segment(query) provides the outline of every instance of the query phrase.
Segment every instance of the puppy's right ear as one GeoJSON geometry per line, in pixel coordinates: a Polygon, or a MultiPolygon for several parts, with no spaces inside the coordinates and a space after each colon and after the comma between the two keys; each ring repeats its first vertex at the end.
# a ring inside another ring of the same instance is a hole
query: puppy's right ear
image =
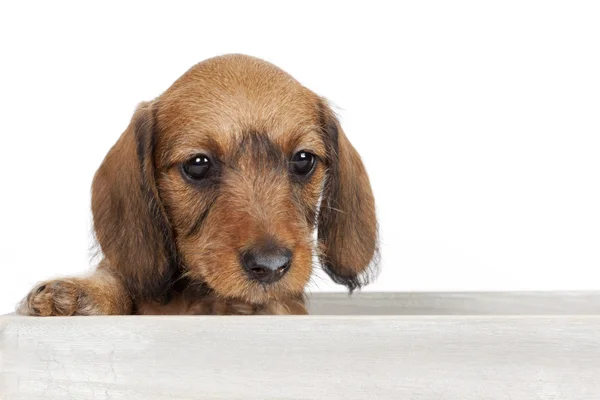
{"type": "Polygon", "coordinates": [[[334,113],[325,100],[321,100],[321,122],[327,148],[327,165],[328,174],[323,194],[318,222],[318,238],[322,248],[321,263],[325,272],[337,283],[347,286],[352,291],[365,285],[378,275],[378,236],[375,203],[368,175],[359,154],[351,144],[334,113]]]}
{"type": "Polygon", "coordinates": [[[112,269],[119,274],[133,298],[161,300],[177,267],[175,247],[170,226],[158,192],[155,180],[154,157],[153,158],[156,130],[152,103],[142,103],[137,109],[128,127],[106,156],[95,176],[92,188],[92,209],[95,232],[102,251],[112,269]]]}

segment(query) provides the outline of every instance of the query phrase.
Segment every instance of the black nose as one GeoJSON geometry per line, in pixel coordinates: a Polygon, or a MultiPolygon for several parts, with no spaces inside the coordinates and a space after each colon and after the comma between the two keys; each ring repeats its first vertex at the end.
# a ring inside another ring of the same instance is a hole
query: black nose
{"type": "Polygon", "coordinates": [[[246,252],[242,255],[242,264],[251,279],[264,283],[272,283],[277,281],[283,277],[290,267],[292,255],[291,251],[285,248],[271,248],[260,250],[253,250],[246,252]]]}

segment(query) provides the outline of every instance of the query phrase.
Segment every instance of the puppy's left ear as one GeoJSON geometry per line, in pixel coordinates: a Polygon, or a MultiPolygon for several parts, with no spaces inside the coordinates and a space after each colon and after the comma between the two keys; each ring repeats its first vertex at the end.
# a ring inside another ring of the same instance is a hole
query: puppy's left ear
{"type": "Polygon", "coordinates": [[[378,239],[377,224],[374,199],[368,176],[360,156],[346,136],[338,120],[326,101],[321,101],[321,123],[327,149],[327,176],[322,198],[318,222],[318,237],[321,248],[320,260],[323,267],[334,282],[347,286],[350,291],[365,285],[376,275],[378,239]]]}

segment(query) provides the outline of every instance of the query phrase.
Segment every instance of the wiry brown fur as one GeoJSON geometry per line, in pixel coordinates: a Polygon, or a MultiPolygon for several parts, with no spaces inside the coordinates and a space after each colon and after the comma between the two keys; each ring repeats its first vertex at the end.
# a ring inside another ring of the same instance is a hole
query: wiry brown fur
{"type": "Polygon", "coordinates": [[[327,103],[277,67],[258,59],[241,55],[228,55],[207,60],[191,68],[157,99],[139,106],[128,127],[107,155],[96,174],[92,189],[92,208],[96,236],[104,257],[96,272],[87,278],[61,279],[37,285],[20,305],[19,313],[33,315],[157,314],[305,314],[303,291],[311,275],[313,250],[317,252],[323,268],[334,280],[352,290],[367,283],[376,253],[377,229],[373,196],[364,166],[327,103]],[[240,266],[240,253],[268,243],[293,250],[290,271],[274,284],[261,284],[249,279],[240,266]],[[199,153],[209,155],[214,162],[210,178],[193,183],[181,173],[181,164],[199,153]],[[315,171],[308,179],[301,180],[289,172],[289,160],[300,149],[317,155],[315,171]],[[314,243],[313,234],[315,227],[318,231],[318,243],[314,243]]]}

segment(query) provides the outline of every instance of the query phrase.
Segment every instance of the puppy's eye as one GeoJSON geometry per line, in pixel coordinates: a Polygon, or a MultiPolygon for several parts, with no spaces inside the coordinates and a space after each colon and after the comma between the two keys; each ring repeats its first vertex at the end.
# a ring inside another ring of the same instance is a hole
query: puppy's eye
{"type": "Polygon", "coordinates": [[[207,156],[202,154],[198,154],[186,161],[182,166],[183,170],[188,177],[195,180],[199,180],[205,178],[211,168],[212,164],[210,160],[207,156]]]}
{"type": "Polygon", "coordinates": [[[292,171],[298,175],[307,175],[312,172],[316,163],[316,159],[315,155],[306,151],[299,151],[292,157],[291,164],[292,171]]]}

